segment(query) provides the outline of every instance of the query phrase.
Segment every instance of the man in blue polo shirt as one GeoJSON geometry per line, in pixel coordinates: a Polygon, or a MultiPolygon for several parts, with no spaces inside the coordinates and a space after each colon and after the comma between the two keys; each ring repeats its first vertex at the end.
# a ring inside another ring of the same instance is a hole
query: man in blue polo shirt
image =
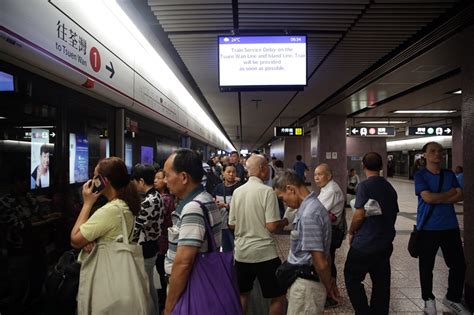
{"type": "Polygon", "coordinates": [[[425,302],[425,314],[436,314],[435,296],[432,291],[433,269],[438,250],[441,246],[444,259],[449,269],[448,291],[442,302],[456,314],[470,314],[460,302],[462,297],[465,272],[466,267],[460,232],[453,204],[463,199],[463,193],[453,172],[449,170],[442,170],[441,165],[444,150],[438,142],[430,142],[424,145],[423,150],[426,161],[426,167],[415,174],[415,190],[418,197],[417,220],[417,226],[423,229],[420,240],[419,268],[422,297],[425,302]],[[421,226],[424,219],[433,205],[432,213],[425,224],[421,226]],[[441,171],[443,174],[443,180],[440,191],[438,191],[441,171]]]}
{"type": "Polygon", "coordinates": [[[393,249],[393,240],[395,236],[395,230],[394,225],[399,211],[396,192],[390,183],[383,177],[378,175],[382,167],[382,158],[378,153],[370,152],[364,156],[363,161],[364,171],[368,179],[359,184],[356,195],[355,210],[348,233],[349,242],[351,246],[347,256],[344,272],[347,291],[356,315],[374,314],[384,315],[389,313],[391,271],[390,259],[393,249]],[[372,281],[372,293],[369,305],[362,281],[368,272],[372,281]],[[376,204],[377,211],[369,211],[365,209],[366,204],[376,204]]]}

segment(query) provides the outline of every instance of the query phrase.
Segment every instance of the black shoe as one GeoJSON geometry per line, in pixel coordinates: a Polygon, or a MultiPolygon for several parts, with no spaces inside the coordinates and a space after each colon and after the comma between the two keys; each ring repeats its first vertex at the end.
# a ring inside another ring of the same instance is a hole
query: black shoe
{"type": "Polygon", "coordinates": [[[325,308],[331,308],[336,307],[338,306],[338,302],[333,299],[329,297],[327,297],[325,304],[325,308]]]}

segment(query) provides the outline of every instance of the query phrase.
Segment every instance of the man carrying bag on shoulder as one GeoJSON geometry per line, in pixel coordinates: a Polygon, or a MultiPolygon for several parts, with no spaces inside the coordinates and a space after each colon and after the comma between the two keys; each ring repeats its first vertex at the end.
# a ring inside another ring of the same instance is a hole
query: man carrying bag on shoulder
{"type": "MultiPolygon", "coordinates": [[[[302,179],[292,170],[286,170],[275,177],[273,185],[278,196],[291,208],[298,208],[298,212],[293,223],[294,228],[290,234],[291,244],[288,259],[279,269],[294,266],[295,278],[288,290],[287,296],[288,300],[288,309],[287,314],[323,314],[326,296],[330,297],[338,302],[340,298],[335,279],[331,277],[331,259],[330,255],[331,233],[331,224],[328,213],[314,192],[309,192],[302,179]]],[[[278,278],[279,270],[276,272],[278,278]]]]}
{"type": "Polygon", "coordinates": [[[465,270],[466,266],[459,227],[453,204],[463,199],[463,193],[453,172],[449,170],[443,170],[441,166],[443,151],[442,146],[436,142],[430,142],[424,145],[423,150],[426,161],[426,167],[415,174],[415,190],[418,197],[417,224],[423,231],[418,239],[419,253],[419,268],[422,297],[425,302],[424,307],[425,314],[436,314],[436,308],[435,297],[432,292],[433,280],[433,270],[436,256],[439,248],[442,250],[444,259],[449,269],[448,291],[442,302],[455,314],[472,314],[461,304],[464,282],[465,270]]]}

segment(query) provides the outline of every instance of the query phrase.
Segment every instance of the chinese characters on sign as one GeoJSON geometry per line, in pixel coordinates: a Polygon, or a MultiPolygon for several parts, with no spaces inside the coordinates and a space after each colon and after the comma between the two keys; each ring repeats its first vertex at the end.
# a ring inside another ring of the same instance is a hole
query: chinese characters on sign
{"type": "Polygon", "coordinates": [[[303,127],[275,127],[274,131],[274,135],[277,137],[288,136],[304,136],[303,127]]]}
{"type": "Polygon", "coordinates": [[[59,20],[56,24],[56,28],[58,41],[56,43],[56,49],[64,55],[80,64],[81,65],[87,67],[87,59],[84,57],[87,53],[87,41],[81,36],[75,30],[59,20]]]}

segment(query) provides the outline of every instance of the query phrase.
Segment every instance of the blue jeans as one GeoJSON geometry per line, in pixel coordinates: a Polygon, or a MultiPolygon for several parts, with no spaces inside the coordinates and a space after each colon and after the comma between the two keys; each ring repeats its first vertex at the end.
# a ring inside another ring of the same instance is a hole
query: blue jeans
{"type": "Polygon", "coordinates": [[[225,252],[233,251],[234,247],[234,234],[232,230],[228,229],[222,229],[222,251],[225,252]]]}

